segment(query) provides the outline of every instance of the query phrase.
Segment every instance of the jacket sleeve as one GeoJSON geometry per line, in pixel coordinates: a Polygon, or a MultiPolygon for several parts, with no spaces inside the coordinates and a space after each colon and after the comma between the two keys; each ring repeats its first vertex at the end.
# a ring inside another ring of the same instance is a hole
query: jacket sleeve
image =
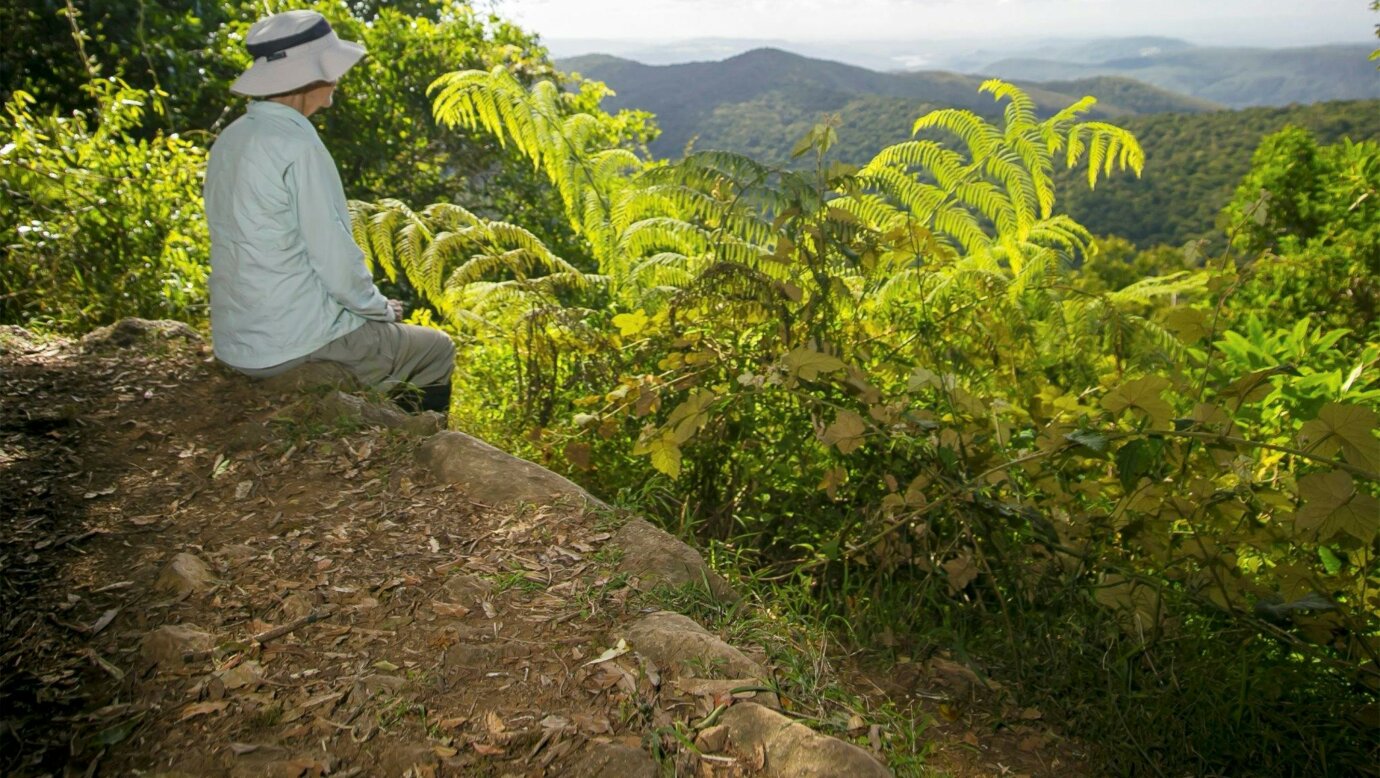
{"type": "Polygon", "coordinates": [[[311,266],[333,299],[343,307],[365,318],[390,322],[394,320],[386,299],[377,288],[365,265],[363,253],[355,242],[350,229],[342,184],[332,159],[322,146],[308,146],[287,172],[288,184],[295,195],[299,222],[311,266]]]}

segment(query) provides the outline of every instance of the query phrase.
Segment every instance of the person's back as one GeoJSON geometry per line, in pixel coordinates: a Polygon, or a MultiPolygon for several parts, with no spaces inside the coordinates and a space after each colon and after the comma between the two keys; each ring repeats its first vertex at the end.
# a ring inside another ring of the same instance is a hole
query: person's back
{"type": "Polygon", "coordinates": [[[410,383],[422,389],[421,408],[447,410],[455,348],[444,332],[400,323],[402,304],[385,299],[374,284],[350,230],[350,220],[339,172],[308,117],[332,104],[336,82],[364,53],[363,47],[339,39],[319,13],[292,10],[256,22],[245,41],[256,61],[231,88],[256,99],[244,114],[221,133],[211,149],[204,190],[211,245],[210,295],[213,348],[218,359],[253,378],[276,375],[308,361],[337,361],[365,383],[387,389],[410,383]]]}
{"type": "Polygon", "coordinates": [[[269,101],[257,101],[221,134],[211,149],[205,188],[206,213],[212,240],[212,270],[209,281],[213,338],[216,356],[235,367],[262,369],[305,355],[361,326],[366,319],[390,320],[386,299],[377,291],[350,236],[343,202],[331,203],[331,190],[341,189],[332,160],[306,118],[292,108],[269,101]],[[312,177],[324,179],[319,187],[307,187],[312,177]]]}

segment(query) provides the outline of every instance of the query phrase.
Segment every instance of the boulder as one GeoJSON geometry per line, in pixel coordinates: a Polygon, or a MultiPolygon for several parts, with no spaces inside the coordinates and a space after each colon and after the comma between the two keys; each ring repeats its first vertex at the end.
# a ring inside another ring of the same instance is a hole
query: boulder
{"type": "Polygon", "coordinates": [[[141,655],[152,664],[167,668],[182,667],[184,654],[197,651],[206,651],[212,648],[214,644],[213,636],[192,624],[166,625],[146,634],[141,642],[141,655]]]}
{"type": "Polygon", "coordinates": [[[610,541],[625,552],[618,569],[638,577],[645,583],[683,586],[688,584],[705,585],[719,601],[736,602],[740,597],[724,579],[708,567],[700,553],[682,541],[642,519],[634,518],[622,526],[610,541]]]}
{"type": "Polygon", "coordinates": [[[139,346],[163,345],[179,341],[183,343],[200,344],[203,340],[198,332],[185,323],[167,320],[149,320],[137,318],[126,318],[114,324],[94,330],[81,339],[82,348],[87,351],[93,351],[112,348],[129,348],[139,346]]]}
{"type": "Polygon", "coordinates": [[[174,556],[161,572],[155,584],[157,590],[182,597],[211,588],[215,581],[210,569],[205,562],[193,554],[182,552],[174,556]]]}
{"type": "Polygon", "coordinates": [[[890,771],[863,749],[838,739],[820,734],[780,713],[748,701],[731,706],[720,719],[718,731],[701,733],[707,746],[726,742],[725,751],[752,759],[752,755],[766,755],[761,770],[753,774],[771,778],[825,778],[839,776],[850,778],[883,778],[891,775],[890,771]]]}
{"type": "Polygon", "coordinates": [[[512,456],[474,437],[455,431],[447,431],[431,436],[419,450],[419,461],[430,469],[438,480],[459,485],[472,499],[491,505],[526,503],[545,505],[562,499],[585,505],[607,508],[603,503],[569,480],[536,464],[512,456]]]}
{"type": "Polygon", "coordinates": [[[665,611],[648,614],[628,627],[626,639],[636,651],[650,659],[660,668],[678,676],[765,680],[769,677],[765,668],[750,659],[737,649],[711,634],[695,621],[681,614],[665,611]]]}

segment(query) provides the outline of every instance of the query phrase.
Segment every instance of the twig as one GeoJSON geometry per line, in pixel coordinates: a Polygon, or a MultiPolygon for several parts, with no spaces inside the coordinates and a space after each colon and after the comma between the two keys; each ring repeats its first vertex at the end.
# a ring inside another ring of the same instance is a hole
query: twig
{"type": "Polygon", "coordinates": [[[260,633],[251,638],[252,643],[262,644],[292,632],[304,626],[317,622],[334,615],[337,606],[329,605],[324,608],[288,623],[260,633]]]}
{"type": "MultiPolygon", "coordinates": [[[[300,628],[325,619],[335,614],[337,606],[329,605],[322,609],[288,623],[254,635],[250,640],[250,645],[261,645],[295,631],[300,628]]],[[[210,657],[215,649],[207,649],[188,652],[183,653],[183,661],[192,662],[203,660],[210,657]]]]}

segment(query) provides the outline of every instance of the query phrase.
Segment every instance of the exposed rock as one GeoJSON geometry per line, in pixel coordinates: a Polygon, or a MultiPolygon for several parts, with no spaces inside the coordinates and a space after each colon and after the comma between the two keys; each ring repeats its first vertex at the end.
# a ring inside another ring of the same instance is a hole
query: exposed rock
{"type": "Polygon", "coordinates": [[[141,646],[141,655],[148,661],[161,667],[174,668],[183,666],[183,655],[189,652],[209,650],[214,644],[213,636],[192,624],[166,625],[150,632],[144,636],[141,646]]]}
{"type": "Polygon", "coordinates": [[[477,501],[493,505],[521,503],[547,504],[563,498],[584,505],[607,506],[567,479],[538,465],[512,456],[480,440],[460,432],[446,431],[433,436],[424,443],[419,452],[419,461],[428,467],[439,480],[458,485],[477,501]]]}
{"type": "Polygon", "coordinates": [[[354,375],[341,364],[333,362],[307,362],[282,374],[260,381],[259,386],[268,393],[281,394],[298,394],[322,389],[333,390],[354,391],[360,389],[360,384],[354,375]]]}
{"type": "Polygon", "coordinates": [[[447,415],[434,411],[420,411],[408,415],[404,428],[408,433],[418,437],[430,436],[446,429],[447,423],[447,415]]]}
{"type": "Polygon", "coordinates": [[[666,532],[637,517],[629,521],[614,534],[611,542],[625,551],[618,570],[637,576],[650,584],[665,583],[675,587],[690,584],[707,585],[712,595],[723,601],[737,601],[739,597],[729,584],[708,566],[698,551],[666,532]]]}
{"type": "Polygon", "coordinates": [[[571,778],[657,778],[660,774],[657,763],[643,750],[626,744],[596,740],[590,743],[587,748],[575,756],[562,772],[571,778]]]}
{"type": "Polygon", "coordinates": [[[822,735],[776,711],[749,702],[733,705],[722,716],[720,724],[727,736],[715,734],[706,740],[727,739],[727,751],[737,754],[751,755],[760,748],[765,750],[765,761],[759,775],[769,778],[822,778],[840,776],[851,778],[881,778],[892,773],[863,749],[835,738],[822,735]]]}
{"type": "Polygon", "coordinates": [[[184,596],[211,588],[214,583],[214,579],[210,570],[206,563],[193,554],[183,552],[178,554],[164,567],[155,584],[157,590],[180,596],[184,596]]]}
{"type": "Polygon", "coordinates": [[[450,577],[443,586],[450,600],[455,603],[471,607],[488,596],[492,589],[492,584],[488,581],[472,574],[459,573],[450,577]]]}
{"type": "Polygon", "coordinates": [[[111,348],[126,348],[168,343],[174,341],[200,344],[203,340],[201,335],[188,325],[181,322],[165,320],[149,320],[137,318],[126,318],[114,324],[94,330],[81,339],[83,349],[89,351],[111,348]]]}
{"type": "Polygon", "coordinates": [[[733,647],[707,631],[693,620],[681,614],[665,611],[659,611],[643,617],[629,627],[626,638],[636,651],[651,659],[657,666],[680,676],[764,679],[769,678],[766,670],[733,647]]]}
{"type": "Polygon", "coordinates": [[[743,689],[747,687],[763,687],[762,679],[722,679],[682,678],[674,681],[674,686],[683,693],[699,696],[711,696],[715,698],[726,698],[730,695],[741,700],[749,700],[773,709],[781,710],[779,698],[773,691],[739,691],[735,693],[734,689],[743,689]]]}
{"type": "Polygon", "coordinates": [[[720,753],[728,747],[728,738],[729,732],[728,728],[722,725],[715,725],[701,731],[695,739],[695,745],[702,753],[720,753]]]}

